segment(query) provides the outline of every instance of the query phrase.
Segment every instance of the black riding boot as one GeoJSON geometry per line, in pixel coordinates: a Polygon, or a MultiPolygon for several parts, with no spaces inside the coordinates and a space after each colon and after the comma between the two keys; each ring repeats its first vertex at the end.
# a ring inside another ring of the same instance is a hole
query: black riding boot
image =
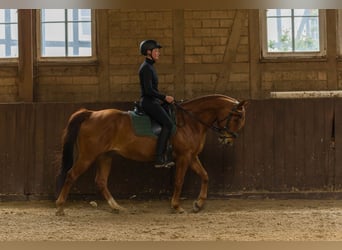
{"type": "Polygon", "coordinates": [[[156,154],[156,158],[155,167],[158,168],[164,167],[169,168],[175,164],[174,162],[168,159],[167,158],[165,154],[166,149],[168,140],[169,138],[170,132],[167,128],[163,127],[161,132],[159,136],[157,141],[156,154]]]}

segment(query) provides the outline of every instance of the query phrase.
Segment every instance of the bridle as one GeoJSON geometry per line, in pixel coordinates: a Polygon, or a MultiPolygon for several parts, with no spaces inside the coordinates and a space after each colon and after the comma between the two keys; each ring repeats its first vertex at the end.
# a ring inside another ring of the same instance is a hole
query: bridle
{"type": "Polygon", "coordinates": [[[231,119],[235,116],[239,116],[241,119],[242,114],[241,113],[237,111],[237,104],[233,107],[226,117],[220,120],[215,120],[213,124],[211,126],[200,119],[193,113],[190,111],[183,108],[182,106],[175,102],[174,105],[192,118],[206,127],[212,130],[220,135],[220,138],[226,138],[224,139],[232,138],[234,139],[238,137],[238,133],[230,130],[229,126],[231,119]],[[214,125],[215,121],[218,124],[224,121],[226,121],[225,127],[221,128],[219,127],[214,125]],[[226,135],[228,134],[229,136],[226,135]]]}

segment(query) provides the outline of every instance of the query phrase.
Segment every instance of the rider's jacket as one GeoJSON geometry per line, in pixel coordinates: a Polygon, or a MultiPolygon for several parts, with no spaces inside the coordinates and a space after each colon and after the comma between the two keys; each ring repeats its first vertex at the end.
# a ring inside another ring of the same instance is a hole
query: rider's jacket
{"type": "Polygon", "coordinates": [[[146,58],[144,62],[141,65],[139,69],[139,75],[141,91],[141,97],[143,98],[148,97],[146,98],[157,99],[164,101],[166,96],[160,93],[159,94],[158,85],[158,77],[155,69],[153,65],[154,61],[148,58],[146,58]]]}

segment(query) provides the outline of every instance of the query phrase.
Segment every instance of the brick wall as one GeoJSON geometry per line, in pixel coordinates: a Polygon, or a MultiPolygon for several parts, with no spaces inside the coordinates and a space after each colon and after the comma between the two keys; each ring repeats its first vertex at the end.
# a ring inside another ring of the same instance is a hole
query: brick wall
{"type": "MultiPolygon", "coordinates": [[[[96,60],[80,63],[61,63],[41,62],[34,65],[33,100],[40,102],[91,102],[114,101],[132,101],[138,99],[140,92],[137,72],[143,58],[139,53],[139,43],[145,39],[157,39],[163,46],[160,60],[156,65],[159,77],[161,91],[173,95],[178,99],[187,99],[201,95],[215,93],[225,94],[238,98],[269,98],[270,91],[316,90],[340,89],[342,85],[341,64],[333,53],[328,54],[331,58],[310,62],[260,62],[260,32],[258,10],[192,10],[185,10],[96,10],[96,44],[97,56],[96,60]]],[[[18,68],[12,66],[0,71],[0,102],[18,102],[18,68]]],[[[327,13],[329,21],[336,12],[332,11],[327,13]]],[[[336,49],[327,47],[328,52],[336,49]]]]}
{"type": "Polygon", "coordinates": [[[262,76],[262,86],[264,91],[287,91],[289,88],[294,91],[301,90],[301,91],[318,89],[323,90],[327,90],[327,73],[324,71],[283,71],[281,72],[264,72],[262,76]]]}
{"type": "MultiPolygon", "coordinates": [[[[110,10],[108,15],[109,27],[109,52],[110,56],[109,63],[110,71],[109,86],[109,94],[113,100],[120,101],[135,100],[139,98],[140,92],[138,73],[138,69],[144,58],[139,52],[139,45],[142,40],[149,39],[155,39],[163,46],[160,64],[168,65],[173,63],[172,32],[172,11],[168,10],[162,11],[122,10],[110,10]]],[[[161,91],[172,92],[173,86],[173,74],[168,74],[160,72],[159,77],[161,91]]]]}
{"type": "Polygon", "coordinates": [[[98,99],[98,92],[99,80],[96,66],[91,66],[87,65],[82,67],[69,65],[71,66],[41,66],[37,69],[38,73],[37,81],[38,83],[35,91],[36,99],[43,102],[47,102],[51,101],[56,102],[78,102],[83,101],[96,102],[98,99]]]}
{"type": "Polygon", "coordinates": [[[238,97],[248,97],[249,80],[248,63],[249,63],[248,30],[248,17],[247,12],[243,11],[229,10],[215,10],[207,11],[189,10],[184,12],[185,26],[184,32],[185,48],[185,62],[195,68],[197,64],[205,66],[199,69],[185,75],[186,87],[186,96],[189,98],[203,94],[217,93],[221,93],[238,97]],[[211,70],[211,68],[216,68],[216,70],[211,70]],[[206,70],[205,64],[208,66],[206,70]]]}
{"type": "MultiPolygon", "coordinates": [[[[176,16],[174,10],[108,10],[106,22],[107,30],[101,29],[108,34],[99,33],[100,39],[106,34],[108,39],[108,59],[105,66],[99,63],[98,67],[108,67],[107,77],[101,79],[107,82],[107,91],[101,91],[100,80],[96,81],[96,77],[101,78],[96,72],[85,74],[90,78],[89,82],[82,80],[78,74],[79,70],[70,70],[74,73],[65,74],[66,68],[55,68],[47,66],[44,70],[40,70],[39,82],[37,90],[37,100],[42,101],[99,101],[103,100],[126,101],[138,100],[140,94],[139,81],[137,73],[139,66],[144,58],[139,53],[139,43],[145,39],[156,39],[163,45],[160,61],[155,65],[158,72],[161,91],[173,95],[178,99],[190,98],[200,95],[214,93],[222,93],[242,97],[248,97],[248,31],[247,12],[244,12],[244,18],[241,25],[241,29],[234,32],[239,36],[234,38],[236,47],[228,61],[225,58],[230,51],[226,49],[231,39],[234,22],[237,14],[236,10],[212,10],[208,11],[184,10],[182,16],[176,16]],[[226,82],[220,81],[220,74],[226,70],[223,66],[226,62],[238,70],[225,77],[226,82]],[[175,51],[174,44],[179,40],[183,41],[182,48],[175,51]],[[177,84],[181,84],[181,95],[176,93],[177,84]],[[176,60],[180,55],[185,59],[180,62],[176,60]]],[[[99,46],[99,50],[105,48],[99,46]]]]}

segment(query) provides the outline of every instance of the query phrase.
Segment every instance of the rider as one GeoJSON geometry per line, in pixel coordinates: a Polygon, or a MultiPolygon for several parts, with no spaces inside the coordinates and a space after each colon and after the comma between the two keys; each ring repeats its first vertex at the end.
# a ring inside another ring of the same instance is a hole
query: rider
{"type": "Polygon", "coordinates": [[[156,158],[155,167],[171,167],[175,163],[166,158],[166,151],[167,143],[171,135],[174,124],[170,117],[162,105],[165,104],[170,104],[174,102],[174,97],[160,93],[158,89],[158,78],[157,73],[153,65],[159,58],[160,54],[159,49],[163,47],[155,40],[145,40],[140,43],[140,53],[145,56],[145,60],[141,65],[139,69],[139,76],[141,88],[141,97],[140,102],[141,106],[145,112],[147,114],[153,119],[162,125],[162,129],[157,141],[156,150],[156,158]]]}

